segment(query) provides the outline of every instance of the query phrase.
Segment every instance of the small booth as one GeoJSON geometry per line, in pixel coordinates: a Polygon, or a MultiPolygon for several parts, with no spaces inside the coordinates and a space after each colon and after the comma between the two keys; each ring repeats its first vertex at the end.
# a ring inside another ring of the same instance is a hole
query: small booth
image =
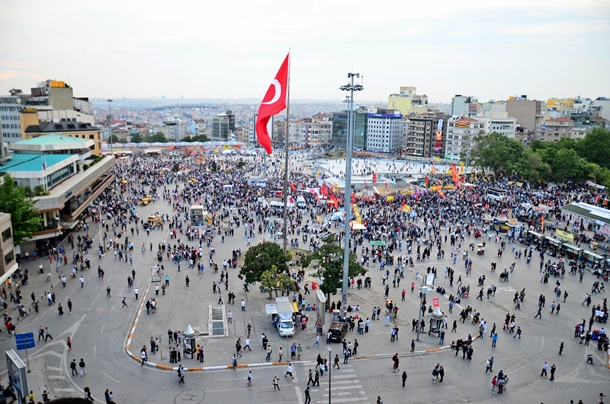
{"type": "Polygon", "coordinates": [[[438,306],[433,312],[429,314],[430,320],[430,325],[428,334],[433,335],[439,337],[445,316],[438,306]]]}
{"type": "Polygon", "coordinates": [[[537,245],[541,245],[544,238],[544,236],[543,235],[532,230],[528,230],[525,234],[525,238],[528,245],[534,244],[537,245]]]}
{"type": "Polygon", "coordinates": [[[549,251],[551,256],[557,256],[561,245],[561,241],[556,239],[546,235],[542,241],[542,246],[543,248],[547,248],[549,251]]]}
{"type": "Polygon", "coordinates": [[[581,261],[585,261],[586,265],[592,268],[597,266],[601,267],[605,259],[601,256],[588,250],[583,250],[580,256],[581,261]]]}
{"type": "Polygon", "coordinates": [[[198,331],[193,329],[189,323],[186,329],[182,334],[184,345],[183,355],[184,355],[185,359],[187,355],[190,355],[190,359],[194,359],[193,358],[194,353],[196,353],[196,349],[195,340],[200,334],[198,331]]]}
{"type": "Polygon", "coordinates": [[[571,260],[573,259],[577,259],[579,257],[582,250],[576,246],[575,246],[571,244],[566,243],[562,244],[560,249],[561,255],[562,256],[566,257],[571,260]]]}

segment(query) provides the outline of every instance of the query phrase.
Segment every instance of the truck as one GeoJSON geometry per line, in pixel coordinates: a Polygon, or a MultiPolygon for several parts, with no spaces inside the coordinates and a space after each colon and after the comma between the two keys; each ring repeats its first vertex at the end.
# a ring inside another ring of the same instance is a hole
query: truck
{"type": "Polygon", "coordinates": [[[293,320],[293,313],[297,311],[295,307],[295,303],[290,301],[288,297],[275,297],[275,304],[266,304],[266,309],[267,315],[271,315],[273,322],[277,329],[280,336],[284,337],[293,336],[296,330],[293,320]]]}

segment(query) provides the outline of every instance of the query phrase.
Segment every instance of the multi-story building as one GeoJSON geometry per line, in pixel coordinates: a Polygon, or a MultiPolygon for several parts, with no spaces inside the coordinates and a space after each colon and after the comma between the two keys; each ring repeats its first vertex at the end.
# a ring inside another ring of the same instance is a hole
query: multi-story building
{"type": "Polygon", "coordinates": [[[5,143],[9,143],[21,140],[21,135],[20,114],[22,109],[21,100],[18,96],[12,94],[9,96],[0,96],[0,120],[2,131],[2,138],[5,143]]]}
{"type": "Polygon", "coordinates": [[[92,160],[94,141],[60,134],[47,135],[12,143],[10,146],[14,153],[11,159],[0,167],[0,175],[10,174],[18,184],[25,186],[35,193],[35,208],[41,213],[42,225],[32,238],[20,246],[20,254],[35,251],[40,255],[48,249],[62,232],[62,228],[73,228],[81,215],[110,183],[114,177],[109,171],[115,165],[115,158],[111,156],[101,156],[92,160]]]}
{"type": "Polygon", "coordinates": [[[231,135],[235,129],[235,115],[229,110],[224,113],[218,114],[212,117],[211,128],[211,141],[231,141],[231,135]]]}
{"type": "Polygon", "coordinates": [[[188,126],[178,119],[170,118],[172,119],[164,119],[162,125],[155,125],[153,126],[151,135],[153,135],[160,132],[164,134],[165,138],[172,142],[178,142],[188,135],[188,126]]]}
{"type": "Polygon", "coordinates": [[[5,282],[18,267],[16,260],[15,246],[13,240],[13,232],[11,218],[10,214],[0,212],[0,258],[0,280],[0,284],[4,284],[5,282]]]}
{"type": "Polygon", "coordinates": [[[37,125],[28,125],[24,132],[25,136],[25,139],[29,139],[52,134],[59,134],[63,136],[91,140],[94,144],[90,146],[90,150],[93,155],[100,155],[102,151],[101,129],[93,126],[87,123],[75,122],[42,122],[37,125]]]}
{"type": "Polygon", "coordinates": [[[574,120],[573,122],[570,118],[563,117],[559,118],[555,118],[547,119],[541,127],[542,138],[541,136],[540,140],[552,142],[557,142],[564,138],[573,138],[574,120]]]}
{"type": "Polygon", "coordinates": [[[206,135],[207,125],[206,120],[204,119],[194,119],[195,129],[195,135],[197,136],[201,136],[206,135]]]}
{"type": "MultiPolygon", "coordinates": [[[[347,146],[348,120],[348,114],[347,110],[342,112],[336,112],[332,114],[332,135],[331,142],[333,146],[339,150],[346,150],[347,146]]],[[[360,108],[354,111],[354,149],[359,150],[367,150],[367,142],[368,116],[366,108],[360,108]]]]}
{"type": "Polygon", "coordinates": [[[401,86],[399,93],[390,94],[388,101],[388,109],[393,110],[397,110],[404,115],[409,115],[415,107],[419,107],[417,112],[424,112],[421,107],[427,107],[428,103],[428,97],[425,95],[416,95],[416,87],[410,86],[401,86]]]}
{"type": "Polygon", "coordinates": [[[610,98],[606,97],[597,97],[592,103],[593,106],[601,107],[601,110],[599,116],[600,116],[608,120],[610,120],[610,98]]]}
{"type": "Polygon", "coordinates": [[[290,142],[302,147],[327,147],[331,145],[332,131],[332,120],[328,114],[317,114],[312,118],[305,118],[291,122],[289,125],[289,134],[290,142]]]}
{"type": "Polygon", "coordinates": [[[516,97],[510,96],[506,103],[506,111],[509,117],[515,118],[517,123],[525,128],[525,129],[534,131],[534,139],[541,139],[541,126],[544,119],[543,110],[544,110],[542,101],[528,100],[526,95],[522,96],[516,97]]]}
{"type": "Polygon", "coordinates": [[[443,158],[445,154],[447,127],[447,120],[443,113],[435,113],[437,114],[425,113],[427,114],[413,115],[409,117],[406,129],[406,134],[405,153],[409,155],[428,157],[438,156],[443,158]]]}
{"type": "Polygon", "coordinates": [[[451,116],[464,116],[468,117],[476,115],[478,111],[478,98],[471,96],[456,95],[452,98],[451,109],[451,116]]]}
{"type": "Polygon", "coordinates": [[[508,117],[506,112],[495,112],[492,111],[479,114],[474,117],[484,124],[484,132],[489,133],[496,132],[504,135],[512,139],[516,138],[516,128],[517,126],[516,119],[512,117],[508,117]]]}
{"type": "Polygon", "coordinates": [[[372,113],[368,113],[367,118],[367,137],[366,150],[385,153],[401,151],[405,145],[405,139],[403,127],[401,123],[403,116],[398,110],[374,109],[372,113]]]}
{"type": "Polygon", "coordinates": [[[447,129],[446,152],[445,156],[447,159],[460,160],[460,156],[463,152],[467,157],[474,144],[474,137],[481,133],[485,133],[486,122],[481,118],[457,117],[452,116],[449,120],[447,129]]]}

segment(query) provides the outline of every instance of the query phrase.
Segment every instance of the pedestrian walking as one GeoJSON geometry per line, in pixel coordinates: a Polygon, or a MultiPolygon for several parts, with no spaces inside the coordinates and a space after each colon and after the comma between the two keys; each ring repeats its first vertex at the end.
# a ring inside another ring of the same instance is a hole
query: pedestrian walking
{"type": "Polygon", "coordinates": [[[248,379],[247,384],[248,386],[252,386],[252,380],[253,376],[252,375],[252,371],[250,371],[248,372],[247,381],[248,379]]]}
{"type": "Polygon", "coordinates": [[[73,360],[70,364],[70,368],[72,373],[72,376],[78,375],[77,366],[76,360],[74,358],[73,360]]]}
{"type": "Polygon", "coordinates": [[[541,378],[543,376],[547,376],[548,365],[547,362],[544,362],[543,367],[542,365],[541,376],[540,374],[541,378]]]}
{"type": "Polygon", "coordinates": [[[45,338],[44,342],[46,343],[50,337],[51,340],[53,340],[53,338],[48,328],[49,327],[45,327],[45,338]]]}
{"type": "Polygon", "coordinates": [[[279,379],[276,375],[273,379],[272,383],[274,388],[274,392],[276,390],[281,391],[281,389],[279,385],[279,379]]]}
{"type": "Polygon", "coordinates": [[[67,304],[69,311],[70,315],[72,312],[72,303],[70,299],[68,299],[67,304]]]}
{"type": "Polygon", "coordinates": [[[304,404],[310,404],[311,402],[310,392],[309,387],[306,387],[305,392],[304,390],[305,398],[304,404]]]}
{"type": "Polygon", "coordinates": [[[138,288],[134,288],[135,301],[136,300],[138,300],[139,290],[138,288]]]}
{"type": "Polygon", "coordinates": [[[124,297],[122,301],[122,308],[128,308],[128,306],[126,302],[126,298],[124,297]]]}
{"type": "Polygon", "coordinates": [[[562,352],[564,348],[564,343],[563,340],[560,344],[559,349],[559,354],[561,357],[562,353],[562,352]]]}
{"type": "Polygon", "coordinates": [[[85,374],[87,374],[86,366],[84,361],[83,358],[81,358],[79,364],[80,371],[80,375],[81,377],[85,374]]]}
{"type": "Polygon", "coordinates": [[[551,373],[550,377],[550,381],[554,381],[556,368],[555,364],[553,364],[550,369],[550,373],[551,373]]]}
{"type": "Polygon", "coordinates": [[[407,375],[406,371],[403,371],[402,376],[402,386],[404,389],[406,381],[408,376],[407,375]]]}

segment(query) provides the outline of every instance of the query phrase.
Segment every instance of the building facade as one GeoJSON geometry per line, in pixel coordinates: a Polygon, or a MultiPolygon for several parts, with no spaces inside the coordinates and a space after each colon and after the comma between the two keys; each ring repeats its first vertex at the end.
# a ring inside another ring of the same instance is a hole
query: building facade
{"type": "Polygon", "coordinates": [[[516,123],[528,130],[534,131],[534,139],[541,139],[541,128],[544,117],[543,114],[543,101],[528,100],[526,95],[520,97],[511,97],[506,103],[506,110],[508,117],[512,117],[516,119],[516,123]]]}
{"type": "Polygon", "coordinates": [[[6,144],[21,140],[21,133],[20,116],[22,108],[20,97],[11,95],[9,96],[0,96],[0,120],[3,140],[6,144]]]}
{"type": "Polygon", "coordinates": [[[96,156],[102,154],[102,132],[100,128],[91,125],[87,123],[77,122],[40,122],[39,124],[31,125],[25,128],[25,135],[24,140],[30,139],[51,134],[59,134],[63,136],[84,139],[93,141],[93,145],[90,146],[91,153],[96,156]]]}
{"type": "Polygon", "coordinates": [[[42,225],[32,238],[16,248],[17,253],[22,254],[35,251],[40,255],[44,254],[62,233],[62,228],[72,229],[77,223],[80,216],[107,187],[115,177],[110,172],[116,161],[113,156],[103,156],[97,160],[91,160],[93,140],[67,136],[60,134],[51,134],[13,143],[10,146],[14,153],[11,159],[0,167],[0,175],[10,174],[18,184],[22,185],[37,193],[35,207],[41,213],[42,225]]]}
{"type": "Polygon", "coordinates": [[[391,110],[379,109],[372,113],[367,113],[367,135],[366,150],[368,151],[388,153],[393,152],[398,152],[404,149],[405,143],[404,129],[401,123],[403,116],[398,110],[391,110]]]}
{"type": "Polygon", "coordinates": [[[13,240],[13,232],[11,218],[10,214],[0,212],[0,256],[2,257],[0,260],[0,283],[4,284],[8,278],[18,267],[16,260],[15,246],[13,240]]]}
{"type": "Polygon", "coordinates": [[[466,157],[470,152],[474,143],[474,137],[480,133],[485,133],[485,122],[482,122],[478,119],[466,117],[450,117],[448,123],[445,158],[453,160],[459,160],[462,152],[466,157]]]}
{"type": "Polygon", "coordinates": [[[229,110],[224,113],[218,114],[212,117],[211,128],[211,141],[231,141],[231,135],[235,128],[235,115],[229,110]]]}
{"type": "MultiPolygon", "coordinates": [[[[348,111],[338,112],[332,114],[332,136],[331,141],[332,145],[339,150],[346,150],[347,144],[348,122],[348,111]]],[[[354,149],[359,150],[367,150],[368,115],[366,109],[360,108],[354,112],[354,149]]]]}
{"type": "Polygon", "coordinates": [[[421,109],[428,106],[428,97],[425,95],[416,95],[416,87],[410,86],[401,86],[399,92],[390,95],[388,99],[388,109],[393,110],[397,110],[404,115],[409,115],[416,107],[420,108],[418,112],[426,112],[421,109]]]}
{"type": "Polygon", "coordinates": [[[405,154],[424,157],[431,157],[436,156],[441,157],[445,156],[447,128],[447,118],[441,113],[436,114],[422,114],[409,117],[406,132],[405,154]]]}
{"type": "Polygon", "coordinates": [[[555,118],[547,119],[541,127],[541,133],[542,135],[540,139],[541,140],[552,142],[557,142],[564,138],[573,138],[574,120],[573,122],[570,118],[563,117],[559,118],[555,118]]]}

